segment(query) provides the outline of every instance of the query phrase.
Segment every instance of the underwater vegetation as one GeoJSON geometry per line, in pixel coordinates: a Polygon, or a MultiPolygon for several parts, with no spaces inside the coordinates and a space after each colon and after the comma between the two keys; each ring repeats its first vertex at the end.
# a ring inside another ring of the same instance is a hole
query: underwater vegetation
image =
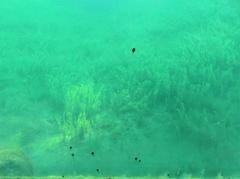
{"type": "Polygon", "coordinates": [[[73,143],[73,139],[74,140],[78,139],[78,141],[92,138],[94,134],[93,131],[93,122],[96,118],[96,113],[99,112],[100,106],[101,105],[100,92],[95,92],[96,90],[93,85],[94,84],[90,84],[86,83],[88,84],[82,84],[78,86],[77,85],[69,87],[69,88],[66,93],[65,98],[65,110],[62,115],[62,118],[57,120],[59,126],[62,131],[63,135],[63,140],[67,142],[73,143]]]}
{"type": "Polygon", "coordinates": [[[240,172],[240,122],[240,50],[240,7],[237,1],[232,0],[172,1],[123,1],[115,6],[113,1],[109,2],[112,8],[92,6],[94,1],[85,1],[81,4],[77,1],[60,2],[54,1],[23,1],[11,0],[11,4],[4,0],[0,4],[0,146],[14,144],[23,150],[24,154],[6,149],[0,150],[0,175],[57,175],[71,176],[85,175],[94,179],[94,175],[119,176],[119,178],[131,178],[120,175],[135,176],[161,176],[165,178],[183,177],[184,172],[200,177],[215,177],[220,173],[224,176],[232,176],[240,172]],[[163,176],[168,171],[170,176],[163,176]]]}

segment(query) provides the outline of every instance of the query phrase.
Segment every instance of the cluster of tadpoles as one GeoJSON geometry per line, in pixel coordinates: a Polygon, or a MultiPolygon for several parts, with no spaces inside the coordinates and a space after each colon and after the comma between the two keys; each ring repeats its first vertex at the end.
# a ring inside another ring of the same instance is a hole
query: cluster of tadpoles
{"type": "MultiPolygon", "coordinates": [[[[140,164],[142,160],[137,157],[135,157],[134,160],[139,162],[140,164]]],[[[90,153],[93,157],[95,154],[95,152],[93,151],[90,153]]],[[[100,170],[99,167],[98,169],[97,167],[96,172],[98,172],[99,174],[100,170]]],[[[71,153],[71,156],[73,157],[76,155],[73,153],[71,153]]],[[[71,146],[68,148],[71,150],[74,148],[71,146]]],[[[63,177],[64,177],[64,176],[63,175],[63,177]]]]}
{"type": "Polygon", "coordinates": [[[134,161],[138,161],[140,164],[141,160],[142,159],[138,159],[138,157],[133,158],[136,160],[134,161]]]}
{"type": "MultiPolygon", "coordinates": [[[[93,152],[91,152],[91,155],[94,156],[96,154],[93,152]]],[[[71,153],[71,156],[74,157],[76,155],[73,153],[71,153]]],[[[73,147],[71,146],[69,148],[71,151],[73,147]]],[[[99,172],[100,171],[97,167],[96,171],[99,172]]]]}

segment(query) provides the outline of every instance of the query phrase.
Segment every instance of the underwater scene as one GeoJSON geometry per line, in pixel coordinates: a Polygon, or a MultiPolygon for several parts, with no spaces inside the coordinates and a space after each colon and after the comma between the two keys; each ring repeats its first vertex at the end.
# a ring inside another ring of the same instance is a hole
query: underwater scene
{"type": "Polygon", "coordinates": [[[56,176],[61,178],[86,176],[86,178],[153,178],[210,177],[227,178],[240,176],[240,0],[234,0],[33,0],[0,0],[0,178],[19,176],[18,179],[25,176],[34,177],[56,176]]]}

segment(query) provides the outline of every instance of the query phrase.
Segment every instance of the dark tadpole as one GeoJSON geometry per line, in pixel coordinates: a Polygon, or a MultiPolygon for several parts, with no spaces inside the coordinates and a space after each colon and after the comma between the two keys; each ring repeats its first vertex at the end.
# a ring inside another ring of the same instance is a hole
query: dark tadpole
{"type": "Polygon", "coordinates": [[[139,158],[138,162],[140,163],[141,161],[139,158]]]}
{"type": "Polygon", "coordinates": [[[132,53],[133,53],[137,50],[135,48],[132,48],[132,53]]]}
{"type": "Polygon", "coordinates": [[[72,147],[72,146],[70,146],[69,148],[71,151],[72,147]]]}
{"type": "Polygon", "coordinates": [[[135,157],[136,162],[138,159],[138,157],[135,157]]]}
{"type": "Polygon", "coordinates": [[[91,155],[94,155],[96,153],[92,152],[91,151],[91,155]]]}
{"type": "Polygon", "coordinates": [[[74,157],[74,153],[70,154],[73,156],[71,157],[74,157]]]}
{"type": "Polygon", "coordinates": [[[96,169],[97,172],[99,172],[99,169],[96,169]]]}

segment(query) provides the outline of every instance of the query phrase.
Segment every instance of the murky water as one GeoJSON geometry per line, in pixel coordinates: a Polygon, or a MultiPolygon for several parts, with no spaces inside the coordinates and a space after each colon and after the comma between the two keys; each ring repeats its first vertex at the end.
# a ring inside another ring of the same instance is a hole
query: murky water
{"type": "Polygon", "coordinates": [[[240,170],[240,20],[240,3],[236,0],[126,0],[16,0],[0,0],[0,175],[128,175],[132,176],[159,175],[168,174],[172,176],[180,176],[187,172],[199,176],[211,176],[221,173],[228,176],[238,174],[240,170]]]}

